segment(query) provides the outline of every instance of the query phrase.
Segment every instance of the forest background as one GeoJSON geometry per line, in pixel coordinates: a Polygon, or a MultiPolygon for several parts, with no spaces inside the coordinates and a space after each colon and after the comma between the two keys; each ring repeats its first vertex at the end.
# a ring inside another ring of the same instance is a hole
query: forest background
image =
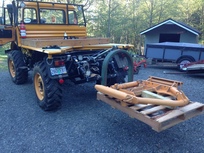
{"type": "MultiPolygon", "coordinates": [[[[144,42],[144,37],[140,35],[140,32],[170,18],[177,21],[182,22],[195,28],[201,32],[201,34],[199,37],[199,43],[204,45],[204,34],[203,36],[204,28],[204,0],[44,0],[42,1],[55,2],[60,2],[64,3],[66,2],[78,4],[83,4],[87,23],[87,30],[89,36],[100,37],[110,37],[111,42],[120,43],[128,43],[133,44],[136,48],[138,50],[143,46],[144,42]]],[[[7,3],[12,0],[1,0],[2,2],[7,3]]]]}

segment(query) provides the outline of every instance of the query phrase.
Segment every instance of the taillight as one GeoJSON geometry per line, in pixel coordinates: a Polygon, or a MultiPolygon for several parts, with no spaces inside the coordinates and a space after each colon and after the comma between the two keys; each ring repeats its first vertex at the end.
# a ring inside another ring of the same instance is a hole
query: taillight
{"type": "Polygon", "coordinates": [[[63,61],[59,61],[61,60],[57,61],[59,60],[55,61],[54,60],[54,65],[57,66],[64,66],[65,64],[65,62],[63,61]]]}
{"type": "Polygon", "coordinates": [[[64,80],[63,79],[59,79],[59,83],[62,84],[64,84],[64,80]]]}

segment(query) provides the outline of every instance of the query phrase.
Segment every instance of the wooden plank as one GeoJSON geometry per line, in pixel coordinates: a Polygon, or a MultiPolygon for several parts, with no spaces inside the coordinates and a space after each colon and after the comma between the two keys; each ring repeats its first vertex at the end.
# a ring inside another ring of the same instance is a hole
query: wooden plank
{"type": "Polygon", "coordinates": [[[164,122],[173,118],[179,117],[180,119],[185,120],[188,118],[192,116],[190,112],[192,112],[198,114],[198,113],[203,111],[204,107],[204,104],[199,103],[195,102],[196,103],[191,103],[187,105],[176,110],[174,110],[170,113],[164,116],[157,119],[156,121],[161,122],[159,123],[164,122]]]}
{"type": "Polygon", "coordinates": [[[174,126],[177,125],[177,124],[182,122],[186,120],[183,120],[179,118],[173,118],[173,119],[166,121],[162,123],[160,123],[160,131],[162,131],[174,126]]]}
{"type": "MultiPolygon", "coordinates": [[[[45,34],[41,33],[42,34],[30,34],[25,36],[28,38],[49,38],[54,37],[52,38],[58,37],[62,37],[63,39],[64,35],[65,34],[55,33],[57,34],[49,33],[45,34]]],[[[86,37],[86,34],[84,33],[77,33],[75,34],[70,35],[68,36],[82,37],[86,37]]]]}
{"type": "Polygon", "coordinates": [[[154,113],[158,111],[160,111],[166,109],[166,107],[164,106],[157,106],[149,109],[147,109],[143,111],[141,111],[141,113],[146,115],[154,113]]]}
{"type": "MultiPolygon", "coordinates": [[[[190,111],[201,108],[202,109],[204,109],[204,104],[198,103],[199,102],[195,102],[191,103],[183,107],[182,107],[178,109],[184,112],[184,113],[190,111]]],[[[201,111],[202,111],[202,110],[201,109],[201,111]]]]}
{"type": "Polygon", "coordinates": [[[178,110],[172,110],[171,112],[166,115],[161,117],[155,120],[158,121],[160,123],[164,122],[171,119],[179,116],[184,115],[184,113],[182,111],[178,110]]]}
{"type": "MultiPolygon", "coordinates": [[[[179,117],[170,119],[171,120],[166,121],[162,123],[161,124],[160,130],[164,130],[169,128],[177,124],[185,121],[189,119],[197,116],[201,114],[202,114],[204,109],[200,110],[196,109],[193,110],[188,112],[184,114],[185,118],[185,119],[179,117]]],[[[201,107],[204,108],[204,105],[201,107]]]]}
{"type": "Polygon", "coordinates": [[[145,109],[145,108],[153,106],[152,104],[135,104],[134,106],[128,107],[136,111],[137,111],[141,109],[145,109]]]}
{"type": "Polygon", "coordinates": [[[33,47],[40,48],[53,45],[64,46],[82,46],[89,45],[104,44],[109,43],[109,39],[105,38],[94,38],[78,39],[70,39],[64,40],[63,37],[60,39],[52,39],[54,40],[50,39],[21,39],[21,41],[22,45],[29,46],[33,47]]]}
{"type": "MultiPolygon", "coordinates": [[[[29,34],[27,35],[32,34],[61,34],[63,36],[65,32],[65,31],[26,31],[26,34],[29,34]]],[[[66,33],[70,35],[67,36],[71,35],[70,36],[73,34],[78,34],[85,33],[85,31],[66,31],[66,33]]]]}

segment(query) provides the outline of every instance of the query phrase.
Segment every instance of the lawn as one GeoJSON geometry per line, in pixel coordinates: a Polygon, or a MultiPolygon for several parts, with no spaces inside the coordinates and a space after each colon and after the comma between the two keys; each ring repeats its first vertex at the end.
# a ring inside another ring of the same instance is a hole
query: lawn
{"type": "Polygon", "coordinates": [[[5,48],[4,46],[2,47],[0,47],[0,71],[4,71],[7,70],[7,60],[6,62],[7,58],[7,56],[4,52],[5,48]]]}

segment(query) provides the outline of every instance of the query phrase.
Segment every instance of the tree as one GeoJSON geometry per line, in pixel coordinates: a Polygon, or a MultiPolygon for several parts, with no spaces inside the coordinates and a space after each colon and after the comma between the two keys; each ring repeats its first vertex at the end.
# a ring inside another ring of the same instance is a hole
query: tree
{"type": "Polygon", "coordinates": [[[179,21],[183,22],[196,28],[202,32],[204,32],[204,15],[203,17],[204,11],[204,0],[153,0],[99,0],[95,6],[94,11],[95,16],[94,17],[94,23],[92,26],[93,31],[92,34],[96,34],[99,36],[105,36],[110,37],[112,41],[120,43],[131,43],[137,46],[140,44],[140,37],[139,33],[144,30],[161,22],[169,18],[179,21]],[[98,27],[94,27],[95,24],[98,27]]]}

